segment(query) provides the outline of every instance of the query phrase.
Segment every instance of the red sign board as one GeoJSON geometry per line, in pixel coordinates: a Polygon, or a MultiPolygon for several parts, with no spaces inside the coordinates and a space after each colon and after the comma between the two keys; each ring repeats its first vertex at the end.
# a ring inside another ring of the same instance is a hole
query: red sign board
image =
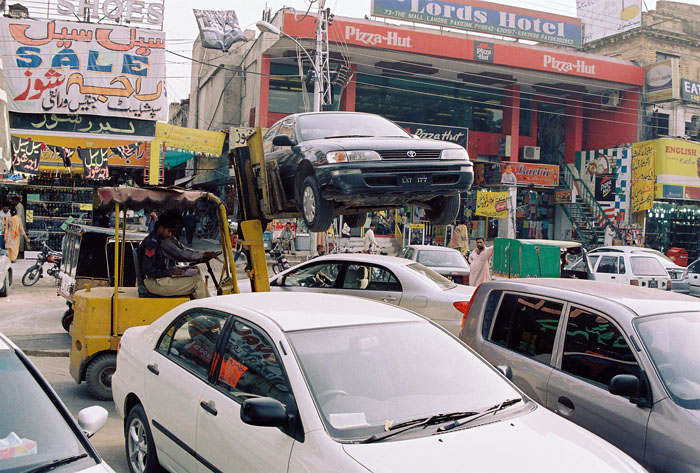
{"type": "Polygon", "coordinates": [[[512,162],[502,163],[501,167],[504,172],[510,167],[517,180],[517,185],[529,185],[555,187],[559,184],[559,165],[536,164],[512,162]]]}

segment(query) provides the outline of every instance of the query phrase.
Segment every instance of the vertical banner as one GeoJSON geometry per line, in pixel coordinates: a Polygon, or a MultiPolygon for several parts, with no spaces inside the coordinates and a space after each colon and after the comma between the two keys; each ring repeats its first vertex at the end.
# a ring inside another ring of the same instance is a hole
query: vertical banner
{"type": "Polygon", "coordinates": [[[108,158],[111,153],[110,148],[94,148],[84,149],[78,148],[78,153],[83,164],[84,174],[84,178],[88,180],[105,180],[109,179],[108,162],[108,158]]]}
{"type": "Polygon", "coordinates": [[[476,215],[491,217],[504,218],[508,216],[508,208],[509,192],[499,192],[477,191],[476,215]]]}
{"type": "Polygon", "coordinates": [[[43,143],[12,136],[11,138],[12,152],[12,162],[14,173],[21,173],[33,175],[37,175],[39,168],[39,162],[42,150],[45,145],[43,143]]]}
{"type": "Polygon", "coordinates": [[[613,175],[599,175],[595,176],[595,197],[598,202],[615,202],[616,175],[612,174],[613,175]]]}
{"type": "Polygon", "coordinates": [[[653,205],[654,192],[655,186],[655,170],[654,166],[655,156],[655,141],[633,143],[632,172],[631,209],[632,212],[638,212],[651,209],[653,205]]]}

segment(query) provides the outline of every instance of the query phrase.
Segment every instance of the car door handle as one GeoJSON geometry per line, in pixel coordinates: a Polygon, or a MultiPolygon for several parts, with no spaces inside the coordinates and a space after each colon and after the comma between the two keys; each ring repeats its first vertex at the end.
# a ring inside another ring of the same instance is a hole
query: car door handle
{"type": "Polygon", "coordinates": [[[216,416],[218,413],[217,409],[214,406],[214,402],[212,401],[206,402],[202,401],[201,400],[200,405],[204,410],[208,412],[214,416],[216,416]]]}
{"type": "Polygon", "coordinates": [[[397,298],[393,296],[386,296],[382,298],[382,301],[387,302],[393,302],[397,301],[397,298]]]}
{"type": "Polygon", "coordinates": [[[611,279],[616,279],[616,277],[615,276],[611,276],[611,279]]]}
{"type": "Polygon", "coordinates": [[[574,403],[567,397],[562,396],[558,398],[558,406],[556,412],[561,415],[568,416],[575,408],[574,403]]]}
{"type": "Polygon", "coordinates": [[[157,364],[148,364],[147,366],[148,370],[155,374],[155,375],[159,375],[159,372],[157,364]]]}

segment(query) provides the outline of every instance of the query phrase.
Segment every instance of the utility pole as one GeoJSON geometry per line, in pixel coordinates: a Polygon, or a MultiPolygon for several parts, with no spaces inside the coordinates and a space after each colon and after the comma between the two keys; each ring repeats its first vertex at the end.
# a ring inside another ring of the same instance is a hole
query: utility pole
{"type": "Polygon", "coordinates": [[[315,75],[313,101],[314,112],[321,111],[323,105],[330,104],[331,89],[330,88],[330,70],[328,44],[328,18],[329,12],[325,8],[325,0],[318,0],[318,8],[316,38],[316,48],[314,68],[315,75]]]}

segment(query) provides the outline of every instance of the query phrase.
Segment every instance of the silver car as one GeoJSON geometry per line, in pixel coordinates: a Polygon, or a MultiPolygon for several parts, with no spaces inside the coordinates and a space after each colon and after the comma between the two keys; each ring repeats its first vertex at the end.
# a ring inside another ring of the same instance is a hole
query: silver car
{"type": "MultiPolygon", "coordinates": [[[[474,291],[473,287],[458,285],[419,263],[402,258],[388,256],[361,254],[338,254],[318,257],[293,267],[274,276],[270,280],[271,290],[351,295],[388,302],[417,312],[427,317],[457,336],[465,309],[474,291]]],[[[242,281],[239,286],[242,292],[250,291],[249,281],[242,281]]]]}
{"type": "Polygon", "coordinates": [[[638,287],[590,281],[559,279],[529,279],[525,280],[495,281],[482,284],[474,295],[460,338],[508,376],[526,393],[551,410],[602,437],[630,455],[652,472],[699,472],[700,468],[700,346],[700,302],[693,298],[671,292],[651,291],[638,287]]]}
{"type": "Polygon", "coordinates": [[[12,273],[11,262],[5,249],[0,249],[0,297],[5,297],[8,295],[9,289],[12,283],[12,273]]]}
{"type": "Polygon", "coordinates": [[[691,263],[688,267],[689,293],[694,296],[700,296],[700,258],[691,263]]]}
{"type": "Polygon", "coordinates": [[[449,279],[459,284],[468,285],[469,281],[470,268],[468,262],[461,252],[455,249],[440,246],[430,245],[410,245],[403,248],[397,255],[397,257],[409,259],[417,262],[431,269],[449,279]]]}

